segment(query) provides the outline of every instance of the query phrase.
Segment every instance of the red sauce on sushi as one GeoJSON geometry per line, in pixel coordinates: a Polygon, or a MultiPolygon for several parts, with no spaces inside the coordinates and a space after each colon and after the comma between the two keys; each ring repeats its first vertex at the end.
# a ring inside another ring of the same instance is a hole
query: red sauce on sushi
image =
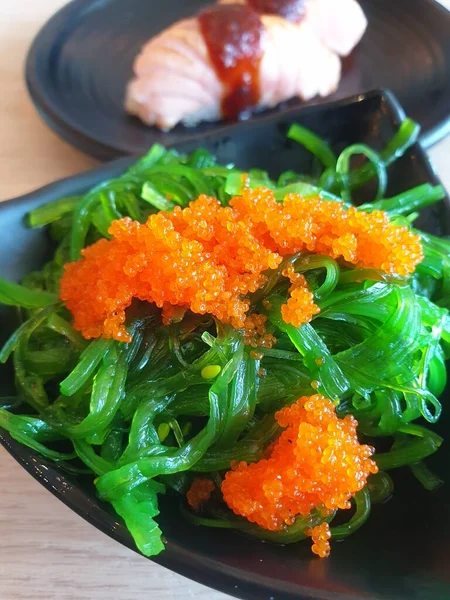
{"type": "Polygon", "coordinates": [[[258,105],[260,97],[260,80],[259,76],[260,66],[263,54],[263,45],[264,27],[258,12],[248,5],[240,4],[224,4],[211,6],[202,11],[198,17],[202,34],[208,49],[211,60],[218,76],[225,86],[225,92],[222,102],[222,114],[227,119],[236,119],[249,109],[258,105]]]}

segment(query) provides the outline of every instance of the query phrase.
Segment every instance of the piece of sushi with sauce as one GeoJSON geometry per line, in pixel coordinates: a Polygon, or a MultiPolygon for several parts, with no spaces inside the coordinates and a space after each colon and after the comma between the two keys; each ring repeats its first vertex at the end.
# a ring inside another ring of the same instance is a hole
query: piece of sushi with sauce
{"type": "Polygon", "coordinates": [[[341,75],[341,56],[347,56],[363,36],[367,23],[364,15],[356,0],[244,0],[232,2],[224,1],[206,8],[195,17],[179,21],[152,39],[143,47],[134,64],[134,76],[127,88],[125,105],[128,112],[140,118],[145,123],[168,131],[180,123],[191,127],[202,121],[233,120],[249,114],[253,109],[270,108],[295,96],[307,101],[317,96],[325,97],[337,89],[341,75]]]}

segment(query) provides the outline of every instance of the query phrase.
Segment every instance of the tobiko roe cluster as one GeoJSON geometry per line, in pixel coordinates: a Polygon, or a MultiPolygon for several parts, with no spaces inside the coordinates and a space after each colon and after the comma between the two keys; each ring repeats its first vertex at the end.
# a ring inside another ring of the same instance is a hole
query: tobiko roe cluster
{"type": "MultiPolygon", "coordinates": [[[[268,457],[252,464],[241,462],[226,474],[221,487],[224,500],[235,513],[268,530],[276,531],[294,523],[298,515],[307,516],[314,507],[326,514],[338,509],[347,509],[351,507],[350,499],[365,486],[369,475],[378,471],[376,463],[370,458],[375,451],[371,446],[359,444],[356,431],[357,422],[351,414],[342,419],[337,418],[334,402],[320,395],[300,398],[296,403],[277,412],[276,419],[284,430],[271,448],[268,457]]],[[[329,526],[324,524],[304,532],[314,538],[313,552],[326,557],[329,552],[329,526]]]]}
{"type": "MultiPolygon", "coordinates": [[[[377,268],[389,274],[409,275],[423,258],[419,237],[414,235],[405,227],[391,225],[385,213],[376,210],[370,214],[346,207],[340,202],[323,201],[318,197],[303,198],[294,194],[288,195],[283,202],[277,202],[271,190],[258,189],[233,198],[225,208],[214,198],[201,196],[186,208],[152,215],[144,225],[126,218],[112,222],[110,228],[111,240],[102,239],[84,250],[82,259],[67,265],[61,281],[61,298],[73,314],[75,327],[88,339],[102,336],[128,342],[130,337],[125,327],[125,311],[134,298],[153,303],[162,308],[167,323],[174,312],[187,309],[199,314],[209,313],[236,328],[252,329],[248,316],[250,302],[244,296],[261,288],[266,281],[265,271],[278,268],[284,257],[303,251],[321,254],[344,260],[356,266],[377,268]]],[[[303,277],[293,277],[291,295],[283,309],[284,320],[297,326],[310,321],[318,309],[303,277]]]]}
{"type": "Polygon", "coordinates": [[[187,501],[190,507],[197,510],[205,503],[210,499],[211,495],[215,488],[215,485],[213,481],[207,478],[196,478],[192,483],[186,495],[187,501]]]}

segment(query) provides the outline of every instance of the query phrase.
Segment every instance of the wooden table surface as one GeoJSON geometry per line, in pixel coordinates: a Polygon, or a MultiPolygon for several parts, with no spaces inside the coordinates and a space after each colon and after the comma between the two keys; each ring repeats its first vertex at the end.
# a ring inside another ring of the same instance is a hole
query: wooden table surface
{"type": "MultiPolygon", "coordinates": [[[[224,600],[229,597],[192,582],[148,561],[113,541],[82,520],[36,482],[10,458],[4,450],[0,448],[0,600],[133,600],[137,598],[186,599],[194,596],[200,600],[224,600]]],[[[23,77],[24,58],[32,38],[47,18],[64,4],[65,0],[2,0],[1,5],[0,32],[0,200],[12,198],[59,178],[71,175],[95,166],[95,161],[70,147],[47,128],[39,118],[26,93],[23,77]]],[[[450,171],[449,167],[450,143],[449,137],[429,152],[443,181],[450,190],[450,171]]]]}

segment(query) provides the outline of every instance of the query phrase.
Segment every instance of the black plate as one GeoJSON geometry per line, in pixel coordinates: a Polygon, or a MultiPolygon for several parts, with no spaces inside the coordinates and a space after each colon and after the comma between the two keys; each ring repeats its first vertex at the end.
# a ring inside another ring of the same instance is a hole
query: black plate
{"type": "MultiPolygon", "coordinates": [[[[322,560],[313,558],[308,543],[285,547],[260,543],[231,532],[195,527],[180,516],[177,505],[165,497],[160,520],[167,542],[167,550],[156,558],[156,562],[187,576],[237,597],[256,600],[443,600],[450,597],[450,504],[449,485],[434,493],[425,492],[408,473],[396,472],[395,478],[397,486],[394,498],[387,505],[374,507],[370,520],[360,531],[343,543],[334,544],[330,559],[322,560]]],[[[203,138],[202,144],[217,154],[220,161],[234,161],[243,168],[257,166],[268,169],[273,175],[289,168],[309,169],[310,156],[297,145],[285,139],[284,132],[293,118],[328,138],[336,148],[356,142],[366,142],[379,149],[391,137],[404,115],[390,95],[373,93],[332,106],[312,107],[288,118],[272,118],[230,127],[225,134],[216,134],[203,138]]],[[[45,259],[50,247],[45,231],[32,231],[25,228],[22,217],[35,207],[65,195],[79,194],[103,180],[120,174],[134,159],[126,158],[81,175],[53,184],[34,193],[0,205],[0,217],[3,233],[0,239],[0,275],[17,281],[30,270],[39,267],[45,259]]],[[[135,548],[127,531],[107,506],[98,501],[92,488],[84,480],[68,476],[52,464],[2,433],[0,441],[24,468],[67,505],[99,529],[130,548],[135,548]]],[[[390,169],[390,195],[425,182],[438,182],[421,147],[416,145],[390,169]]],[[[427,210],[421,225],[435,232],[443,231],[442,224],[450,224],[449,211],[442,205],[427,210]]],[[[14,311],[2,306],[0,310],[0,337],[5,338],[14,327],[14,311]]],[[[435,468],[442,477],[448,472],[448,448],[445,444],[436,457],[435,468]]],[[[14,386],[11,371],[4,368],[0,373],[0,396],[14,386]]],[[[450,411],[447,406],[440,428],[444,432],[450,424],[450,411]]],[[[179,150],[191,150],[196,143],[178,144],[179,150]]]]}
{"type": "MultiPolygon", "coordinates": [[[[46,24],[35,39],[27,59],[26,74],[29,91],[38,110],[50,126],[66,140],[92,156],[106,160],[129,154],[142,153],[155,142],[175,144],[206,133],[223,134],[224,123],[204,124],[190,130],[180,126],[167,135],[127,115],[122,107],[126,83],[131,77],[133,60],[144,42],[176,20],[193,14],[211,0],[73,0],[46,24]]],[[[362,42],[346,65],[346,71],[337,94],[324,101],[347,97],[378,88],[392,89],[410,116],[423,126],[423,143],[428,147],[450,131],[450,13],[433,0],[360,0],[369,20],[369,28],[362,42]]],[[[300,100],[293,100],[272,111],[282,115],[301,106],[300,100]]]]}

